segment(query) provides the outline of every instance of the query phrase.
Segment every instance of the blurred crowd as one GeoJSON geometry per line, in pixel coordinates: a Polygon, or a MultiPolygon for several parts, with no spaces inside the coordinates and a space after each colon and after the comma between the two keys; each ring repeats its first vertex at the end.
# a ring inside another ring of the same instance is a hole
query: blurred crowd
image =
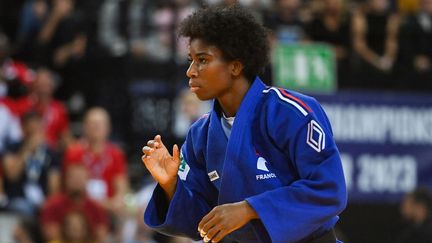
{"type": "MultiPolygon", "coordinates": [[[[269,30],[269,36],[272,46],[278,43],[295,44],[326,43],[334,50],[337,66],[338,88],[343,89],[362,88],[392,90],[432,90],[432,0],[206,0],[0,0],[0,214],[14,217],[19,222],[8,230],[17,242],[189,242],[184,239],[167,238],[153,233],[142,224],[142,213],[154,185],[139,160],[140,146],[158,131],[166,135],[171,143],[181,143],[190,124],[208,109],[208,104],[199,102],[186,88],[187,41],[176,36],[177,23],[198,8],[207,4],[229,5],[237,2],[251,9],[269,30]],[[147,94],[152,99],[142,99],[147,94]]],[[[263,79],[272,84],[272,73],[269,65],[263,79]]]]}

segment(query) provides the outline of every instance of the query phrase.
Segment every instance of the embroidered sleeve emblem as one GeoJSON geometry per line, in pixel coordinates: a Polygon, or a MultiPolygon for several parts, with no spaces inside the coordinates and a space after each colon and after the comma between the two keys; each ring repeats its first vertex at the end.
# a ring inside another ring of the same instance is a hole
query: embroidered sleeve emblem
{"type": "Polygon", "coordinates": [[[325,149],[325,134],[323,130],[320,126],[315,120],[311,120],[308,125],[307,136],[307,137],[306,141],[309,146],[315,150],[315,151],[320,152],[325,149]]]}

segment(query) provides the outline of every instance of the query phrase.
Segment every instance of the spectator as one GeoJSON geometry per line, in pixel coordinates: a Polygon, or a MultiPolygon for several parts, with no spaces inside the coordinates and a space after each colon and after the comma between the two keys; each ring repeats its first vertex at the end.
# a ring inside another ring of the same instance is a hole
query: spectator
{"type": "MultiPolygon", "coordinates": [[[[178,24],[185,18],[189,15],[193,13],[199,6],[199,4],[197,0],[175,0],[176,6],[176,14],[175,12],[177,19],[175,20],[175,24],[176,32],[178,28],[178,24]]],[[[177,42],[175,47],[176,51],[176,63],[179,65],[187,65],[187,59],[188,55],[187,48],[188,43],[186,39],[183,37],[178,37],[177,42]]],[[[184,78],[184,75],[181,76],[184,78]]],[[[184,68],[181,69],[184,70],[184,68]]]]}
{"type": "Polygon", "coordinates": [[[22,95],[21,93],[25,90],[25,85],[27,85],[34,80],[34,72],[24,63],[20,61],[15,60],[10,57],[12,48],[7,37],[0,30],[0,101],[5,104],[13,110],[13,103],[12,96],[16,97],[22,95]]]}
{"type": "MultiPolygon", "coordinates": [[[[131,200],[135,203],[133,206],[135,211],[133,215],[129,220],[126,227],[128,237],[124,238],[123,242],[130,243],[138,243],[142,242],[151,243],[158,243],[162,242],[167,243],[189,243],[196,242],[182,237],[166,236],[158,233],[149,228],[147,225],[142,223],[142,216],[151,198],[152,192],[157,184],[153,180],[150,182],[145,182],[140,190],[133,196],[134,200],[131,200]]],[[[229,241],[223,241],[226,243],[232,243],[229,241]]]]}
{"type": "Polygon", "coordinates": [[[86,168],[79,164],[75,164],[66,166],[65,179],[65,187],[64,192],[54,195],[47,200],[43,207],[41,212],[42,232],[46,241],[61,241],[76,237],[78,238],[85,237],[88,232],[90,236],[95,242],[106,242],[108,236],[107,217],[106,212],[94,201],[89,198],[86,193],[86,187],[88,180],[88,172],[86,168]],[[88,222],[88,228],[85,226],[88,222]]]}
{"type": "Polygon", "coordinates": [[[305,21],[300,14],[300,12],[302,5],[300,0],[276,0],[275,3],[275,12],[270,12],[264,19],[264,24],[272,31],[271,34],[272,41],[277,41],[283,43],[296,43],[305,40],[305,21]]]}
{"type": "Polygon", "coordinates": [[[399,16],[390,11],[390,0],[367,0],[365,5],[354,11],[352,22],[353,47],[357,56],[359,57],[355,67],[355,75],[352,77],[358,77],[362,83],[368,82],[370,83],[382,84],[387,80],[392,80],[390,75],[395,63],[397,57],[398,43],[397,39],[399,26],[399,16]]]}
{"type": "Polygon", "coordinates": [[[419,0],[397,0],[398,11],[403,15],[412,14],[418,11],[420,6],[419,0]]]}
{"type": "Polygon", "coordinates": [[[46,196],[50,195],[59,191],[60,186],[59,165],[58,157],[48,146],[45,141],[43,131],[42,118],[36,113],[31,112],[24,115],[22,121],[24,140],[6,153],[4,157],[3,166],[4,175],[3,182],[3,189],[9,201],[7,209],[21,213],[32,215],[39,206],[44,200],[46,196]]]}
{"type": "Polygon", "coordinates": [[[21,140],[22,134],[21,129],[18,118],[12,114],[12,113],[7,106],[1,103],[0,104],[0,156],[5,152],[5,148],[12,144],[19,142],[21,140]]]}
{"type": "Polygon", "coordinates": [[[47,68],[39,68],[36,72],[36,77],[33,83],[30,84],[30,91],[28,95],[17,100],[15,107],[17,112],[20,116],[29,111],[37,111],[43,118],[46,141],[51,148],[58,149],[63,147],[70,142],[72,138],[69,129],[69,120],[66,109],[62,103],[54,98],[53,96],[56,86],[54,74],[47,68]]]}
{"type": "MultiPolygon", "coordinates": [[[[8,90],[8,88],[4,71],[3,66],[4,63],[8,57],[10,48],[8,39],[5,34],[0,31],[0,164],[1,162],[3,153],[5,152],[5,149],[9,144],[17,142],[21,139],[21,128],[18,120],[9,109],[8,104],[10,104],[10,100],[6,97],[8,90]]],[[[2,166],[0,166],[0,208],[6,207],[7,203],[7,197],[5,194],[3,183],[2,166]]]]}
{"type": "MultiPolygon", "coordinates": [[[[130,69],[132,74],[132,79],[149,80],[159,80],[165,82],[170,81],[176,73],[175,59],[177,55],[176,50],[177,44],[175,34],[176,25],[182,13],[178,11],[173,1],[147,1],[139,0],[137,1],[132,1],[129,9],[130,41],[131,65],[130,69]]],[[[179,7],[186,10],[186,8],[182,8],[180,3],[179,7]]]]}
{"type": "MultiPolygon", "coordinates": [[[[98,36],[97,38],[101,45],[109,54],[109,56],[118,57],[124,56],[127,52],[127,48],[126,29],[122,27],[124,19],[125,14],[123,10],[125,9],[127,3],[126,1],[112,0],[103,0],[100,9],[99,17],[98,22],[98,36]]],[[[130,5],[134,5],[138,4],[138,8],[131,10],[139,12],[141,9],[139,4],[143,4],[143,0],[139,1],[131,1],[130,5]]],[[[140,24],[138,23],[131,23],[134,24],[140,24]]]]}
{"type": "Polygon", "coordinates": [[[313,41],[326,43],[332,45],[336,57],[338,80],[347,81],[349,53],[350,45],[350,23],[349,14],[346,8],[346,4],[344,0],[324,0],[314,19],[307,25],[307,33],[309,38],[313,41]]]}
{"type": "Polygon", "coordinates": [[[420,87],[431,86],[430,81],[432,78],[432,6],[432,0],[421,0],[420,2],[421,6],[420,11],[414,15],[408,16],[406,21],[402,28],[402,36],[401,41],[402,47],[401,47],[406,66],[408,66],[414,80],[420,82],[420,87]]]}
{"type": "Polygon", "coordinates": [[[121,149],[109,141],[110,127],[110,122],[108,113],[102,108],[93,108],[86,112],[83,125],[84,133],[82,139],[78,142],[70,146],[65,153],[64,162],[64,166],[68,166],[76,163],[84,165],[89,171],[89,179],[87,183],[87,188],[90,198],[94,199],[100,202],[105,209],[115,213],[122,213],[124,196],[128,189],[128,184],[126,170],[126,163],[124,155],[121,149]]]}
{"type": "Polygon", "coordinates": [[[132,54],[137,57],[146,59],[151,62],[162,63],[169,61],[173,58],[173,49],[174,33],[173,33],[175,21],[175,6],[169,1],[163,1],[152,3],[146,3],[138,0],[135,4],[144,4],[140,14],[136,16],[136,17],[140,16],[142,25],[140,26],[136,26],[131,23],[134,28],[132,35],[133,38],[131,43],[132,47],[132,54]]]}
{"type": "Polygon", "coordinates": [[[88,79],[87,83],[81,83],[80,87],[76,87],[83,91],[87,105],[86,108],[99,105],[103,105],[111,115],[112,129],[112,137],[117,141],[124,141],[128,139],[129,116],[130,114],[129,105],[128,86],[131,73],[126,70],[130,63],[127,58],[129,49],[127,33],[130,28],[127,21],[127,11],[129,5],[138,1],[105,0],[99,1],[100,6],[94,19],[95,32],[93,38],[93,46],[97,48],[97,52],[89,50],[88,60],[93,64],[88,72],[83,73],[82,78],[77,80],[88,79]],[[90,78],[88,73],[91,73],[90,78]]]}
{"type": "Polygon", "coordinates": [[[13,230],[13,238],[15,243],[39,243],[43,242],[42,237],[40,233],[40,229],[39,225],[35,219],[33,218],[21,218],[16,225],[13,230]]]}
{"type": "Polygon", "coordinates": [[[62,237],[64,243],[73,243],[77,242],[84,243],[88,243],[92,242],[91,239],[91,234],[87,220],[84,214],[76,211],[72,211],[66,215],[63,221],[62,226],[62,237]]]}
{"type": "Polygon", "coordinates": [[[41,62],[45,64],[52,64],[57,67],[63,67],[70,60],[82,58],[84,56],[87,43],[87,39],[83,28],[84,18],[79,11],[75,9],[75,0],[52,0],[53,6],[49,14],[45,23],[42,27],[37,38],[39,46],[41,47],[39,57],[41,62]]]}
{"type": "Polygon", "coordinates": [[[402,202],[400,210],[403,217],[406,221],[410,223],[410,227],[404,231],[402,235],[398,239],[397,243],[410,243],[414,242],[419,243],[427,243],[432,242],[432,195],[428,190],[420,188],[406,195],[402,202]]]}
{"type": "Polygon", "coordinates": [[[239,4],[245,7],[254,9],[255,10],[260,10],[260,9],[269,7],[270,4],[271,6],[271,0],[216,0],[210,1],[212,0],[208,0],[205,2],[209,2],[213,4],[221,4],[227,6],[233,5],[238,3],[239,4]]]}
{"type": "Polygon", "coordinates": [[[17,53],[14,55],[19,59],[28,62],[34,62],[35,55],[36,55],[35,51],[37,48],[37,37],[41,29],[47,18],[49,11],[48,0],[27,0],[22,7],[21,12],[19,19],[19,24],[17,30],[17,53]]]}

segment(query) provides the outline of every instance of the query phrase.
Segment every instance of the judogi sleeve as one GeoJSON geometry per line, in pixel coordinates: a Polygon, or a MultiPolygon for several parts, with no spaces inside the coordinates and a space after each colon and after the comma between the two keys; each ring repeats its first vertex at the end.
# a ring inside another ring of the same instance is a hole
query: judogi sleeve
{"type": "Polygon", "coordinates": [[[259,216],[273,242],[296,242],[309,236],[319,229],[335,222],[339,213],[345,208],[347,199],[345,183],[339,153],[332,136],[331,128],[323,109],[316,103],[316,110],[305,116],[294,112],[280,103],[273,107],[267,118],[267,131],[279,150],[283,151],[291,161],[297,171],[298,179],[289,185],[251,197],[246,199],[259,216]]]}
{"type": "Polygon", "coordinates": [[[211,183],[205,171],[204,165],[199,163],[193,145],[190,130],[188,136],[181,150],[181,163],[178,174],[178,179],[175,193],[170,203],[167,199],[164,192],[158,184],[154,191],[151,199],[148,205],[144,216],[144,220],[147,225],[159,232],[170,235],[183,235],[197,240],[201,239],[197,230],[199,222],[211,209],[212,202],[217,202],[217,191],[211,183]]]}

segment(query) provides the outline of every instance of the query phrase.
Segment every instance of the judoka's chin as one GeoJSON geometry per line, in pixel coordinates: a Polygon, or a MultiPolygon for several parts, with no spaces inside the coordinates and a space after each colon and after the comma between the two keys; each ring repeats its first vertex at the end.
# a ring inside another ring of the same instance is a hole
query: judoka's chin
{"type": "Polygon", "coordinates": [[[209,97],[208,95],[203,94],[199,92],[194,92],[198,99],[202,101],[204,101],[213,99],[213,97],[209,97]]]}

